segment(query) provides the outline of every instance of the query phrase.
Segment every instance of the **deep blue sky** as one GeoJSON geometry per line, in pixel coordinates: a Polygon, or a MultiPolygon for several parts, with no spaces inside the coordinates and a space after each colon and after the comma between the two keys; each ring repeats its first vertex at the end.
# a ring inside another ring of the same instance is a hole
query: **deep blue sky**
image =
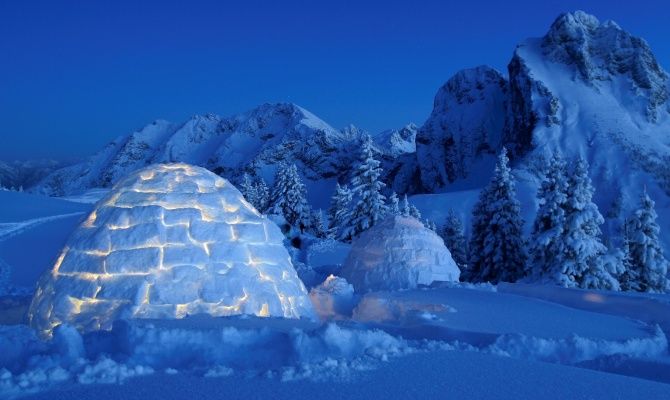
{"type": "Polygon", "coordinates": [[[602,19],[615,19],[623,28],[647,40],[663,66],[670,69],[670,1],[473,1],[292,1],[71,1],[0,0],[0,159],[44,157],[64,158],[90,154],[113,138],[159,118],[178,122],[198,113],[214,112],[225,116],[244,111],[264,102],[291,101],[307,108],[337,128],[352,123],[373,132],[414,122],[421,125],[431,110],[434,93],[456,70],[485,63],[504,71],[516,44],[526,37],[542,36],[559,12],[582,9],[602,19]]]}

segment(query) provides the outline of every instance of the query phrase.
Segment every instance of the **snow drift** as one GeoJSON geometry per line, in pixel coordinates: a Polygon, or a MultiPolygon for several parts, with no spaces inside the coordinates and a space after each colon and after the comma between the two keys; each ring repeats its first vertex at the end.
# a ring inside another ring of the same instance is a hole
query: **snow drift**
{"type": "Polygon", "coordinates": [[[417,219],[397,216],[387,218],[361,234],[354,242],[350,253],[340,274],[360,292],[379,290],[393,290],[415,288],[419,285],[428,285],[437,281],[458,281],[460,272],[441,238],[432,231],[426,228],[417,219]]]}
{"type": "Polygon", "coordinates": [[[259,214],[230,183],[205,169],[184,164],[165,164],[147,167],[122,180],[96,208],[71,236],[52,269],[41,278],[29,311],[29,323],[43,334],[49,334],[55,326],[66,322],[82,331],[109,329],[113,321],[120,318],[181,318],[190,314],[207,314],[218,316],[249,314],[295,318],[314,315],[313,307],[282,243],[283,236],[276,225],[259,214]]]}

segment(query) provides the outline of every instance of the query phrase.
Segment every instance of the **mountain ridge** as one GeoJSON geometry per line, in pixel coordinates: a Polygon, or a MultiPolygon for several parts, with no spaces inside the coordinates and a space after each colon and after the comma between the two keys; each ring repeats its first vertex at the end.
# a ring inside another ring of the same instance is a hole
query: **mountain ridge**
{"type": "MultiPolygon", "coordinates": [[[[431,193],[475,189],[484,185],[491,173],[495,155],[505,146],[512,157],[517,175],[527,181],[527,190],[535,190],[542,160],[557,151],[569,157],[581,156],[588,160],[597,191],[596,201],[605,214],[621,219],[633,206],[642,187],[647,187],[659,205],[662,222],[670,223],[670,80],[645,41],[630,34],[611,21],[601,22],[595,17],[579,11],[558,16],[543,37],[522,40],[513,52],[506,75],[486,65],[462,70],[453,75],[436,93],[432,112],[423,125],[388,130],[375,135],[376,149],[383,164],[388,188],[399,193],[431,193]]],[[[245,173],[254,173],[271,182],[277,163],[295,162],[304,178],[318,191],[324,206],[335,181],[347,182],[350,167],[357,156],[361,138],[368,133],[354,126],[336,129],[303,108],[291,103],[266,103],[244,113],[224,118],[212,114],[195,116],[180,125],[159,120],[111,143],[83,163],[55,171],[32,189],[46,194],[61,195],[96,186],[110,186],[122,176],[149,163],[179,161],[204,166],[236,182],[245,173]]]]}

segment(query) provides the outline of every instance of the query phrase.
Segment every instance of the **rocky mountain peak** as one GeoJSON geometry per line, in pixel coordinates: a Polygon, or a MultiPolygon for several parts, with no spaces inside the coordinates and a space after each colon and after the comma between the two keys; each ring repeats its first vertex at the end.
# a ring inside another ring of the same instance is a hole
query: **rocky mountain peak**
{"type": "Polygon", "coordinates": [[[557,18],[541,41],[542,53],[551,61],[574,66],[577,77],[595,87],[601,81],[610,81],[619,76],[628,77],[636,89],[650,99],[647,109],[647,116],[652,121],[657,120],[657,108],[670,98],[668,87],[668,75],[660,66],[646,41],[630,34],[612,21],[601,23],[597,18],[582,11],[563,14],[557,18]]]}
{"type": "Polygon", "coordinates": [[[488,66],[480,66],[472,68],[466,69],[459,71],[453,76],[440,88],[435,97],[434,102],[434,110],[444,109],[450,103],[454,102],[458,104],[471,104],[482,98],[486,95],[486,89],[491,86],[504,89],[506,85],[506,81],[500,72],[488,66]]]}

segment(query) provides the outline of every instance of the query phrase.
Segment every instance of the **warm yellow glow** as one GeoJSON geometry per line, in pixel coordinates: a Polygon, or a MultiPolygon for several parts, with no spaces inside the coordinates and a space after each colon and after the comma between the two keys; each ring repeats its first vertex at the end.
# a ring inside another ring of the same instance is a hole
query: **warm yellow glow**
{"type": "Polygon", "coordinates": [[[93,228],[97,218],[97,214],[95,210],[88,216],[88,217],[85,221],[82,226],[88,228],[93,228]]]}
{"type": "Polygon", "coordinates": [[[127,223],[123,225],[116,225],[108,224],[106,227],[110,230],[123,230],[131,228],[132,227],[136,225],[131,225],[128,223],[127,223]]]}
{"type": "Polygon", "coordinates": [[[88,251],[83,251],[82,253],[93,256],[100,257],[105,257],[112,253],[110,252],[112,251],[93,250],[86,250],[88,251]]]}
{"type": "Polygon", "coordinates": [[[105,204],[104,206],[115,206],[120,196],[121,196],[122,192],[115,192],[105,204]]]}
{"type": "Polygon", "coordinates": [[[605,298],[605,297],[599,294],[595,293],[588,293],[583,296],[584,300],[588,301],[589,302],[600,303],[604,303],[606,299],[605,298]]]}
{"type": "Polygon", "coordinates": [[[186,316],[188,312],[188,308],[189,304],[177,304],[176,306],[175,313],[177,318],[182,318],[186,316]]]}
{"type": "Polygon", "coordinates": [[[149,180],[154,178],[155,176],[155,172],[153,171],[146,171],[140,174],[140,178],[143,180],[149,180]]]}
{"type": "Polygon", "coordinates": [[[259,312],[258,311],[258,316],[263,317],[269,317],[270,315],[269,311],[269,307],[268,303],[264,303],[261,308],[259,312]]]}
{"type": "Polygon", "coordinates": [[[66,255],[69,249],[70,248],[66,247],[64,249],[57,259],[52,270],[52,275],[54,276],[58,276],[59,274],[59,270],[66,255]]]}
{"type": "Polygon", "coordinates": [[[152,286],[152,284],[150,283],[145,283],[144,288],[144,293],[142,297],[141,304],[149,304],[150,296],[150,290],[152,286]]]}

